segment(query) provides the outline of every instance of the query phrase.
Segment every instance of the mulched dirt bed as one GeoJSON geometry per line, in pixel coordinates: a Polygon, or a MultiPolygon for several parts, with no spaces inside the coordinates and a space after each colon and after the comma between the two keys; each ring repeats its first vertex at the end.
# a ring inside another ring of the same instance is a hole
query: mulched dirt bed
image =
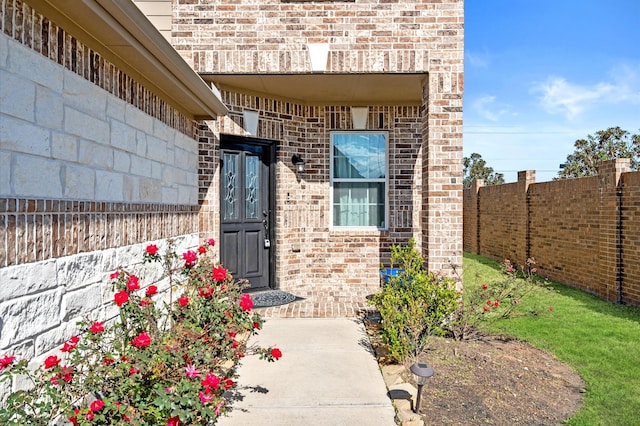
{"type": "MultiPolygon", "coordinates": [[[[434,367],[435,375],[429,379],[423,389],[420,411],[427,425],[473,425],[478,424],[501,425],[560,425],[580,408],[584,389],[583,381],[572,369],[549,354],[521,341],[488,337],[478,341],[458,341],[442,338],[433,338],[427,351],[419,359],[434,367]]],[[[372,338],[372,343],[380,355],[379,342],[372,338]]],[[[405,379],[412,381],[407,371],[405,379]]],[[[378,362],[386,362],[383,356],[378,362]]]]}

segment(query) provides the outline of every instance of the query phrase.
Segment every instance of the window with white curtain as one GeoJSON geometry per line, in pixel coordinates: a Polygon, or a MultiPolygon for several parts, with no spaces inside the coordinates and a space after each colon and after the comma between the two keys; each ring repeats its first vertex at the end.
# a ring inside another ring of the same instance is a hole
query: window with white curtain
{"type": "Polygon", "coordinates": [[[384,132],[331,132],[331,164],[332,208],[332,226],[337,227],[365,227],[383,229],[387,229],[388,159],[388,134],[384,132]]]}

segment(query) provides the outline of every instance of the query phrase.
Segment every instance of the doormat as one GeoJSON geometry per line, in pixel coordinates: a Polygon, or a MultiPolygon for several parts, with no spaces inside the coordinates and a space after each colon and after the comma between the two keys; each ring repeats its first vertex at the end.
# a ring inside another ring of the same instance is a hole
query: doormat
{"type": "Polygon", "coordinates": [[[252,299],[254,308],[260,308],[283,305],[296,301],[297,297],[290,293],[284,291],[278,290],[268,290],[260,292],[251,294],[252,299]]]}

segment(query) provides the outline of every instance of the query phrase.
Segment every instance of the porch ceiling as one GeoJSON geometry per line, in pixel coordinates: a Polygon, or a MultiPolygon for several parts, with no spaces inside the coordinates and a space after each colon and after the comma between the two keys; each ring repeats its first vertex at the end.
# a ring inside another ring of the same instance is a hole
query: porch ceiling
{"type": "Polygon", "coordinates": [[[305,105],[325,105],[323,104],[360,106],[371,105],[420,105],[422,101],[422,86],[426,73],[372,73],[362,74],[350,73],[346,74],[328,73],[282,74],[213,74],[201,73],[201,77],[206,81],[214,83],[218,88],[262,95],[276,98],[296,101],[305,105]]]}

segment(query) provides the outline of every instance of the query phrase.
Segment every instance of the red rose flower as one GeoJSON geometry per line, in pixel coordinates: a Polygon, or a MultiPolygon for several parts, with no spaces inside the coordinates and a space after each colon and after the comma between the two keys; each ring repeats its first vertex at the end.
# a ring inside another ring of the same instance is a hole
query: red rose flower
{"type": "Polygon", "coordinates": [[[14,361],[16,357],[12,355],[6,355],[0,358],[0,371],[9,365],[14,361]]]}
{"type": "Polygon", "coordinates": [[[213,399],[213,394],[212,394],[209,392],[204,392],[200,391],[199,393],[199,397],[202,404],[206,404],[212,401],[213,399]]]}
{"type": "Polygon", "coordinates": [[[102,322],[95,322],[90,326],[89,330],[93,333],[95,334],[105,331],[104,326],[102,322]]]}
{"type": "Polygon", "coordinates": [[[65,366],[64,365],[60,374],[63,380],[67,382],[71,382],[73,377],[72,375],[73,371],[73,367],[65,366]]]}
{"type": "Polygon", "coordinates": [[[154,244],[151,244],[146,247],[146,253],[152,256],[156,255],[158,251],[158,247],[154,244]]]}
{"type": "Polygon", "coordinates": [[[117,306],[120,307],[125,303],[128,301],[129,297],[128,293],[126,291],[122,290],[114,295],[114,300],[117,306]]]}
{"type": "Polygon", "coordinates": [[[206,253],[207,249],[203,246],[199,246],[197,250],[198,252],[198,253],[202,254],[206,253]]]}
{"type": "Polygon", "coordinates": [[[212,247],[215,245],[215,240],[213,238],[209,238],[207,241],[207,244],[212,247]]]}
{"type": "Polygon", "coordinates": [[[495,301],[494,303],[494,307],[497,307],[495,308],[499,307],[500,304],[499,301],[495,301]]]}
{"type": "Polygon", "coordinates": [[[553,311],[553,307],[551,306],[550,305],[548,309],[551,313],[553,311]]]}
{"type": "Polygon", "coordinates": [[[61,352],[67,353],[74,349],[77,346],[69,342],[65,342],[60,350],[61,350],[61,352]]]}
{"type": "Polygon", "coordinates": [[[488,306],[492,305],[493,302],[491,300],[487,300],[486,303],[488,306]]]}
{"type": "Polygon", "coordinates": [[[487,284],[482,284],[482,288],[483,290],[487,290],[488,288],[487,284]]]}
{"type": "Polygon", "coordinates": [[[141,333],[133,339],[130,343],[134,346],[138,347],[139,348],[149,346],[151,343],[151,339],[148,333],[149,332],[145,332],[141,333]]]}
{"type": "Polygon", "coordinates": [[[152,301],[148,299],[141,299],[139,305],[143,307],[146,306],[148,306],[152,304],[152,301]]]}
{"type": "Polygon", "coordinates": [[[94,411],[99,411],[103,408],[105,404],[104,401],[100,400],[94,400],[90,405],[90,410],[96,412],[94,411]]]}
{"type": "Polygon", "coordinates": [[[127,283],[127,287],[129,291],[134,291],[140,289],[139,283],[139,279],[138,277],[134,275],[130,275],[128,278],[127,283]]]}
{"type": "Polygon", "coordinates": [[[240,307],[245,311],[250,311],[253,306],[253,303],[250,295],[245,293],[241,297],[240,303],[240,307]]]}
{"type": "Polygon", "coordinates": [[[224,268],[220,266],[213,268],[213,279],[218,282],[222,282],[226,279],[227,275],[227,269],[224,268]]]}
{"type": "Polygon", "coordinates": [[[201,381],[202,386],[210,388],[217,390],[221,382],[221,379],[214,374],[211,374],[211,373],[206,375],[205,379],[201,381]]]}
{"type": "Polygon", "coordinates": [[[112,358],[104,358],[101,363],[101,364],[106,366],[115,363],[115,360],[112,358]]]}
{"type": "Polygon", "coordinates": [[[146,296],[151,296],[156,294],[158,289],[157,290],[157,286],[154,285],[150,285],[146,290],[146,296]]]}
{"type": "Polygon", "coordinates": [[[261,327],[259,322],[253,322],[253,328],[257,330],[260,330],[261,327]]]}
{"type": "Polygon", "coordinates": [[[485,311],[483,312],[488,312],[489,311],[489,307],[488,306],[484,306],[483,310],[485,311]]]}
{"type": "Polygon", "coordinates": [[[178,299],[178,302],[181,307],[185,307],[188,305],[189,301],[188,297],[184,296],[183,296],[178,299]]]}
{"type": "Polygon", "coordinates": [[[226,391],[235,385],[235,383],[232,379],[228,378],[226,379],[225,379],[223,384],[225,389],[226,391]]]}
{"type": "Polygon", "coordinates": [[[120,271],[116,271],[114,272],[110,275],[110,278],[114,280],[119,278],[120,271]]]}
{"type": "Polygon", "coordinates": [[[212,296],[214,291],[213,287],[209,286],[208,287],[200,288],[198,289],[198,293],[200,297],[207,298],[212,296]]]}
{"type": "Polygon", "coordinates": [[[277,360],[282,357],[282,354],[281,350],[277,348],[273,348],[270,353],[272,357],[276,359],[277,360]]]}
{"type": "Polygon", "coordinates": [[[197,255],[195,252],[191,251],[187,251],[182,255],[185,262],[185,267],[189,268],[190,267],[194,266],[197,261],[197,255]]]}
{"type": "Polygon", "coordinates": [[[179,426],[181,422],[179,416],[175,416],[168,419],[167,426],[179,426]]]}
{"type": "Polygon", "coordinates": [[[94,419],[94,415],[93,412],[89,411],[86,415],[86,417],[85,415],[86,420],[91,421],[94,419]]]}
{"type": "Polygon", "coordinates": [[[52,356],[47,357],[44,362],[44,365],[45,369],[48,369],[53,367],[59,364],[62,361],[56,356],[52,355],[52,356]]]}

